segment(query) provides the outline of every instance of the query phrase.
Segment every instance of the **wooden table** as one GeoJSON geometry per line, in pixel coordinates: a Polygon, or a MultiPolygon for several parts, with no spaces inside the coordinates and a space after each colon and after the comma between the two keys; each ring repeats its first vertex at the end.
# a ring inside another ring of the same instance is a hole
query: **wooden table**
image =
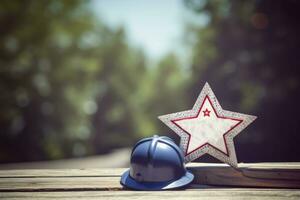
{"type": "Polygon", "coordinates": [[[122,168],[112,169],[75,169],[53,170],[0,170],[0,199],[6,199],[82,199],[141,199],[145,200],[150,199],[196,199],[200,200],[209,199],[270,199],[274,200],[281,199],[300,199],[300,163],[270,163],[248,164],[239,164],[239,169],[236,170],[224,164],[210,164],[199,163],[189,165],[189,169],[195,174],[195,179],[192,185],[183,190],[159,191],[133,191],[125,189],[119,184],[120,176],[126,169],[122,168]]]}

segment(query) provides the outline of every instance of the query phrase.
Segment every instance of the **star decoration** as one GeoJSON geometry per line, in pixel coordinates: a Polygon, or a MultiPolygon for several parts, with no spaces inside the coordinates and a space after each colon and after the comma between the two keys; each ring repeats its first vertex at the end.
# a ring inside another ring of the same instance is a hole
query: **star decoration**
{"type": "Polygon", "coordinates": [[[202,111],[204,114],[204,118],[206,116],[210,117],[210,112],[212,111],[209,111],[206,107],[206,110],[202,111]]]}
{"type": "Polygon", "coordinates": [[[185,155],[185,162],[190,162],[200,157],[205,154],[208,154],[234,167],[237,167],[237,160],[233,140],[234,137],[238,134],[252,122],[256,119],[256,116],[249,115],[223,110],[208,83],[206,83],[191,110],[160,116],[159,119],[180,136],[180,147],[183,151],[185,155]]]}

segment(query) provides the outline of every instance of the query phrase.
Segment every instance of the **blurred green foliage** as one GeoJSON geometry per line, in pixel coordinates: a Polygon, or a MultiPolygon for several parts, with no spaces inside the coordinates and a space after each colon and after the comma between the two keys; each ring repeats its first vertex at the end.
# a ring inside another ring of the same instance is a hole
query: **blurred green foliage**
{"type": "Polygon", "coordinates": [[[250,0],[246,1],[234,0],[221,1],[217,0],[185,0],[185,5],[199,15],[205,16],[207,23],[201,26],[197,25],[189,26],[187,37],[193,51],[192,57],[191,72],[190,96],[199,92],[199,88],[207,81],[211,84],[221,103],[224,108],[257,115],[258,119],[241,134],[235,139],[239,159],[245,162],[288,161],[299,161],[300,149],[298,148],[300,141],[299,129],[300,95],[300,62],[299,58],[300,44],[300,31],[299,14],[300,2],[295,0],[250,0]]]}
{"type": "MultiPolygon", "coordinates": [[[[80,156],[106,152],[114,148],[132,145],[137,138],[153,134],[157,129],[155,122],[157,115],[165,110],[163,106],[155,107],[160,104],[164,105],[162,101],[168,101],[168,95],[175,95],[176,86],[182,87],[180,81],[183,76],[178,65],[172,56],[165,59],[156,68],[150,68],[146,66],[147,61],[143,51],[132,47],[128,44],[123,28],[112,29],[100,22],[90,11],[88,7],[88,2],[79,0],[69,1],[48,0],[44,1],[1,1],[0,20],[1,27],[0,38],[0,90],[1,94],[0,115],[1,138],[0,143],[0,158],[1,162],[66,158],[64,157],[80,156]]],[[[177,105],[183,103],[183,99],[168,105],[175,109],[177,105]]]]}
{"type": "Polygon", "coordinates": [[[167,135],[172,132],[157,120],[157,116],[190,108],[206,81],[210,83],[224,108],[243,112],[260,116],[253,126],[247,128],[248,133],[237,137],[237,145],[240,160],[247,161],[299,161],[300,150],[297,145],[300,141],[298,119],[300,97],[299,92],[299,49],[300,45],[299,2],[292,0],[264,0],[254,1],[184,0],[185,5],[198,15],[204,17],[208,23],[200,24],[187,24],[186,41],[192,52],[189,66],[182,66],[181,61],[171,53],[162,58],[159,63],[152,66],[142,50],[131,46],[122,27],[114,29],[110,28],[91,13],[88,1],[78,0],[69,1],[49,0],[40,1],[2,0],[0,8],[0,162],[54,159],[105,153],[115,148],[133,145],[137,139],[157,133],[167,135]],[[283,132],[287,137],[282,137],[283,132]]]}

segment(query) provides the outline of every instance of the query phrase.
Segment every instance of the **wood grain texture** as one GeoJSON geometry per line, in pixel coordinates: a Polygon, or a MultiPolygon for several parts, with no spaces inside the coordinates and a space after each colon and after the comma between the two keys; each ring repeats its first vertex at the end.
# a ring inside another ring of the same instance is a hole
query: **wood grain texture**
{"type": "MultiPolygon", "coordinates": [[[[279,194],[286,195],[283,197],[290,198],[299,197],[299,190],[292,190],[288,188],[300,188],[300,163],[269,163],[247,164],[240,164],[238,170],[230,167],[225,164],[220,164],[194,163],[188,165],[188,169],[192,171],[195,175],[195,179],[192,185],[188,187],[188,190],[182,191],[172,191],[173,194],[178,193],[179,196],[174,196],[174,198],[178,197],[183,193],[189,192],[187,196],[193,199],[193,195],[200,196],[204,195],[205,198],[215,198],[219,195],[229,197],[228,195],[234,195],[234,198],[240,195],[253,196],[263,199],[267,196],[277,198],[279,194]],[[241,189],[235,189],[231,187],[254,187],[277,188],[287,188],[280,190],[266,189],[256,190],[247,188],[241,189]],[[215,186],[230,187],[232,188],[220,189],[215,186]],[[205,185],[212,185],[215,187],[203,186],[205,185]],[[253,194],[255,190],[259,194],[253,194]],[[252,193],[247,192],[252,190],[252,193]]],[[[140,192],[128,191],[124,190],[119,182],[121,174],[127,169],[121,168],[115,169],[84,169],[38,170],[10,170],[0,171],[0,197],[20,199],[23,194],[25,199],[30,199],[30,195],[35,198],[39,197],[43,198],[47,198],[46,194],[61,195],[66,195],[58,198],[67,199],[75,192],[79,196],[86,193],[95,195],[95,198],[104,197],[109,199],[118,197],[114,194],[121,194],[120,198],[130,197],[134,199],[139,197],[132,197],[133,194],[140,194],[148,199],[157,197],[159,193],[154,192],[153,194],[140,192]]],[[[160,195],[170,194],[172,193],[167,192],[160,195]]]]}
{"type": "Polygon", "coordinates": [[[158,192],[136,191],[86,191],[64,192],[33,192],[35,193],[27,192],[4,192],[0,193],[0,199],[13,199],[18,200],[23,199],[27,200],[32,199],[55,199],[66,200],[73,199],[71,200],[84,199],[105,199],[109,200],[113,199],[124,200],[132,200],[141,199],[145,200],[162,199],[167,199],[171,200],[176,199],[183,199],[192,200],[196,199],[207,200],[216,200],[214,199],[223,200],[235,200],[240,199],[247,200],[245,199],[258,200],[280,200],[284,199],[289,200],[296,200],[300,199],[300,191],[298,190],[267,189],[249,189],[245,188],[241,189],[231,189],[229,188],[225,189],[212,188],[208,189],[193,189],[181,191],[162,191],[158,192]]]}
{"type": "Polygon", "coordinates": [[[194,173],[195,177],[194,183],[200,184],[211,185],[227,186],[246,187],[260,187],[283,188],[300,188],[300,163],[268,163],[246,164],[239,164],[238,168],[235,169],[225,164],[204,164],[198,163],[189,165],[189,169],[194,173]]]}
{"type": "Polygon", "coordinates": [[[100,169],[48,169],[50,170],[44,169],[37,169],[15,170],[0,170],[0,178],[14,178],[21,177],[19,178],[40,177],[106,177],[104,176],[111,177],[120,177],[123,172],[127,170],[126,168],[102,168],[100,169]]]}
{"type": "Polygon", "coordinates": [[[3,191],[66,191],[87,190],[117,190],[122,188],[119,182],[121,178],[117,177],[61,177],[41,178],[0,178],[0,192],[3,191]]]}

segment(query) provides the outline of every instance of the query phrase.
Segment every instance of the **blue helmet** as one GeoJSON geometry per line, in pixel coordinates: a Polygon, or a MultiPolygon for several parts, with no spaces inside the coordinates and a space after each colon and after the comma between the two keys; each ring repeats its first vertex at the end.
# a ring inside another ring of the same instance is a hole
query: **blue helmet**
{"type": "Polygon", "coordinates": [[[130,169],[125,172],[122,176],[120,181],[123,186],[133,189],[140,190],[160,190],[171,189],[180,187],[185,186],[193,180],[194,176],[190,172],[186,170],[184,163],[184,157],[182,151],[174,142],[174,141],[167,137],[160,137],[155,135],[154,137],[148,138],[143,139],[136,143],[132,151],[131,156],[131,163],[130,169]]]}

